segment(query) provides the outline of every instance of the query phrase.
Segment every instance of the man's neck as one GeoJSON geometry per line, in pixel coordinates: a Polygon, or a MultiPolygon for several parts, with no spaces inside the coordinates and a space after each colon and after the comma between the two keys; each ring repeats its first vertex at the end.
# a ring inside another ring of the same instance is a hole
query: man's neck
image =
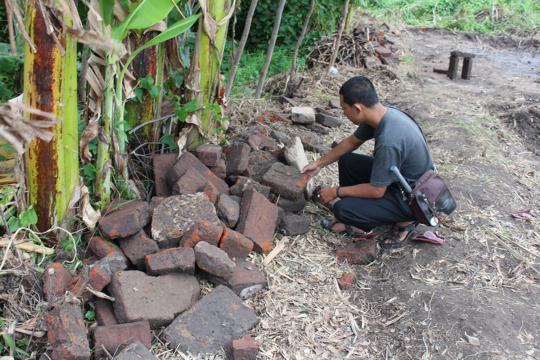
{"type": "Polygon", "coordinates": [[[375,128],[379,125],[387,110],[387,108],[383,105],[381,103],[377,103],[377,104],[365,110],[367,113],[366,119],[365,123],[369,126],[373,128],[375,128]]]}

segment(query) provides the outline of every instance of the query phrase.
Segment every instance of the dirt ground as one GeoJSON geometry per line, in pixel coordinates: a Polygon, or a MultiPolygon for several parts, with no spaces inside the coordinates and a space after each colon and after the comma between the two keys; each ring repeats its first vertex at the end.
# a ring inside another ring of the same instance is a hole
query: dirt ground
{"type": "MultiPolygon", "coordinates": [[[[458,211],[436,230],[447,240],[443,246],[411,242],[401,249],[384,252],[370,265],[358,266],[336,263],[334,251],[348,239],[323,231],[316,221],[325,212],[315,205],[309,205],[305,211],[313,217],[313,228],[307,235],[275,240],[283,249],[274,259],[263,265],[268,274],[270,290],[250,302],[262,319],[254,334],[262,346],[262,359],[540,359],[540,81],[540,42],[460,34],[440,30],[402,30],[392,35],[402,48],[400,65],[385,69],[364,70],[341,68],[337,76],[305,84],[296,100],[306,104],[326,106],[330,98],[335,98],[340,84],[353,74],[365,74],[373,79],[385,103],[395,105],[411,113],[423,127],[439,170],[448,181],[458,202],[458,211]],[[434,68],[446,68],[451,50],[476,53],[471,80],[449,80],[445,75],[432,72],[434,68]],[[339,291],[336,280],[344,271],[357,271],[358,281],[353,290],[339,291]],[[516,210],[529,210],[536,217],[531,221],[513,219],[510,214],[516,210]]],[[[336,166],[324,170],[317,179],[318,183],[331,184],[337,181],[336,166]]],[[[326,136],[327,142],[347,136],[354,128],[350,125],[326,136]]]]}

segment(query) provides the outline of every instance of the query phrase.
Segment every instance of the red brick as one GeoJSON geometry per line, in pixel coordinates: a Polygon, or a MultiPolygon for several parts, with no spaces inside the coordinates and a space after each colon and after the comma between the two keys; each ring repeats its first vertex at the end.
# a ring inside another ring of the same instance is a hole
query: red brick
{"type": "Polygon", "coordinates": [[[339,261],[346,261],[350,264],[368,264],[376,258],[378,252],[377,243],[378,242],[374,239],[370,240],[364,240],[347,246],[340,249],[336,250],[336,256],[339,261]]]}
{"type": "Polygon", "coordinates": [[[217,247],[222,236],[223,231],[223,227],[212,223],[206,220],[197,222],[192,228],[185,233],[180,241],[180,246],[193,248],[199,241],[205,241],[217,247]]]}
{"type": "Polygon", "coordinates": [[[253,242],[248,238],[240,233],[230,229],[225,228],[219,244],[219,247],[227,253],[231,258],[235,258],[244,259],[253,249],[253,242]]]}
{"type": "Polygon", "coordinates": [[[231,260],[226,252],[206,242],[200,241],[194,248],[197,267],[209,274],[227,280],[232,277],[236,264],[231,260]]]}
{"type": "Polygon", "coordinates": [[[245,172],[248,166],[249,160],[249,155],[251,150],[250,146],[244,143],[236,143],[238,144],[233,144],[227,147],[226,151],[226,162],[227,174],[229,175],[233,174],[240,175],[245,172]]]}
{"type": "Polygon", "coordinates": [[[53,350],[52,355],[52,359],[79,360],[85,360],[90,359],[91,354],[87,336],[87,332],[84,323],[81,309],[78,305],[70,303],[57,304],[51,311],[46,314],[47,331],[48,340],[53,350]]]}
{"type": "Polygon", "coordinates": [[[279,149],[278,143],[272,138],[262,134],[253,134],[249,136],[247,141],[253,150],[261,150],[274,151],[279,149]]]}
{"type": "Polygon", "coordinates": [[[200,172],[192,168],[187,170],[184,175],[179,178],[173,186],[172,190],[173,194],[177,195],[184,194],[192,194],[201,191],[202,189],[208,181],[200,172]]]}
{"type": "Polygon", "coordinates": [[[300,200],[304,195],[304,190],[309,180],[309,176],[301,173],[295,167],[276,162],[272,166],[264,175],[262,178],[262,183],[269,186],[274,193],[291,200],[300,200]]]}
{"type": "Polygon", "coordinates": [[[174,248],[162,250],[156,253],[146,256],[145,259],[147,273],[151,275],[159,275],[174,272],[180,272],[192,274],[194,273],[195,263],[195,256],[192,248],[182,247],[178,248],[174,248]]]}
{"type": "Polygon", "coordinates": [[[228,226],[232,228],[236,226],[239,217],[240,207],[239,203],[234,200],[231,196],[225,194],[221,194],[218,199],[216,206],[217,213],[221,220],[228,226]]]}
{"type": "Polygon", "coordinates": [[[115,354],[121,345],[128,344],[139,340],[142,343],[149,349],[151,346],[152,336],[150,332],[150,326],[148,320],[108,326],[99,326],[95,328],[93,333],[95,345],[96,356],[98,357],[105,355],[103,349],[104,348],[111,354],[115,354]]]}
{"type": "Polygon", "coordinates": [[[259,351],[259,346],[257,342],[248,335],[246,335],[238,339],[233,340],[231,347],[231,354],[232,360],[257,360],[257,355],[259,351]]]}
{"type": "Polygon", "coordinates": [[[54,302],[63,298],[65,292],[68,288],[72,282],[73,278],[69,271],[60,263],[53,263],[47,267],[43,275],[43,291],[45,298],[48,302],[54,302]]]}
{"type": "Polygon", "coordinates": [[[166,154],[158,154],[153,156],[153,164],[154,176],[155,192],[156,196],[166,197],[171,195],[171,189],[167,181],[167,175],[169,171],[173,166],[177,159],[177,153],[168,153],[166,154]]]}
{"type": "Polygon", "coordinates": [[[88,243],[88,247],[97,257],[102,258],[114,253],[121,253],[121,250],[116,246],[98,236],[93,236],[88,243]]]}
{"type": "Polygon", "coordinates": [[[276,206],[263,196],[253,189],[249,189],[243,195],[240,208],[241,209],[238,224],[236,230],[251,239],[254,243],[254,248],[256,251],[266,253],[270,251],[273,245],[273,236],[276,228],[278,216],[278,207],[276,206]]]}
{"type": "Polygon", "coordinates": [[[208,181],[202,189],[202,192],[207,196],[210,201],[214,204],[216,203],[218,198],[220,194],[216,187],[214,185],[209,182],[208,181]]]}
{"type": "Polygon", "coordinates": [[[87,266],[89,266],[93,264],[98,261],[99,261],[99,257],[98,257],[91,252],[90,252],[84,257],[83,262],[83,264],[87,266]]]}
{"type": "Polygon", "coordinates": [[[208,144],[203,144],[196,148],[195,153],[199,160],[205,165],[209,167],[216,166],[219,160],[221,159],[222,151],[221,147],[218,145],[208,144]]]}
{"type": "Polygon", "coordinates": [[[382,57],[391,57],[392,55],[392,51],[389,49],[383,46],[379,46],[375,47],[375,53],[378,55],[382,57]]]}
{"type": "Polygon", "coordinates": [[[124,239],[120,239],[119,243],[124,253],[131,262],[132,264],[141,269],[143,269],[145,265],[144,264],[145,256],[154,253],[159,250],[158,243],[146,235],[145,231],[139,231],[138,233],[130,237],[124,239]]]}
{"type": "Polygon", "coordinates": [[[109,284],[113,275],[118,271],[125,269],[127,266],[127,260],[123,255],[117,254],[113,254],[99,260],[99,261],[92,265],[83,269],[73,280],[70,287],[70,292],[75,296],[81,298],[82,301],[85,302],[91,299],[93,295],[86,289],[89,287],[97,291],[102,291],[104,287],[109,284]]]}
{"type": "Polygon", "coordinates": [[[253,179],[259,182],[261,181],[263,176],[272,166],[277,160],[275,156],[271,153],[266,151],[259,150],[250,152],[248,166],[244,174],[244,175],[253,179]]]}
{"type": "Polygon", "coordinates": [[[103,326],[107,326],[114,325],[118,324],[114,311],[112,304],[108,301],[104,300],[98,300],[94,305],[94,309],[98,325],[103,326]]]}
{"type": "Polygon", "coordinates": [[[219,178],[207,167],[194,155],[186,151],[176,162],[170,170],[167,175],[168,182],[171,186],[176,183],[177,180],[186,173],[188,169],[192,169],[196,170],[215,186],[221,193],[228,193],[228,186],[223,180],[219,178]]]}
{"type": "Polygon", "coordinates": [[[251,262],[239,260],[235,269],[233,275],[228,281],[227,285],[239,296],[244,299],[248,298],[255,293],[267,287],[267,282],[265,274],[257,269],[257,267],[251,262]]]}
{"type": "Polygon", "coordinates": [[[166,197],[153,196],[150,201],[149,204],[149,209],[151,216],[153,216],[154,210],[154,209],[166,199],[166,197]]]}
{"type": "Polygon", "coordinates": [[[119,209],[103,217],[99,222],[101,230],[111,239],[124,238],[137,233],[145,227],[150,222],[150,214],[148,204],[142,201],[133,201],[119,209]]]}
{"type": "Polygon", "coordinates": [[[224,159],[220,159],[215,166],[210,167],[210,169],[218,178],[225,179],[226,177],[226,163],[224,159]]]}
{"type": "Polygon", "coordinates": [[[339,287],[343,290],[346,290],[350,288],[356,284],[357,277],[355,272],[347,272],[342,274],[342,275],[338,280],[339,287]]]}
{"type": "Polygon", "coordinates": [[[250,178],[242,176],[238,176],[234,184],[230,189],[230,194],[237,196],[242,196],[244,192],[250,189],[254,189],[258,192],[264,196],[268,198],[270,194],[270,186],[263,185],[256,181],[250,178]]]}

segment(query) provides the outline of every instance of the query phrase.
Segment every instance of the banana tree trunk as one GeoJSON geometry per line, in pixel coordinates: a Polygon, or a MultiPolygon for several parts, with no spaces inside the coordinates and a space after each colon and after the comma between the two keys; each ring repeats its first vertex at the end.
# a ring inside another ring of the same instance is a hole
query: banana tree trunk
{"type": "MultiPolygon", "coordinates": [[[[127,116],[126,121],[130,127],[134,127],[160,116],[160,109],[163,83],[164,61],[164,54],[163,43],[144,50],[135,58],[132,64],[133,70],[133,74],[138,80],[149,75],[154,79],[154,85],[160,88],[160,96],[157,98],[152,98],[148,92],[145,92],[142,102],[128,101],[126,105],[127,116]]],[[[142,142],[154,143],[159,141],[161,123],[154,124],[145,126],[142,131],[142,142]]],[[[140,41],[135,45],[138,47],[156,36],[159,32],[150,32],[143,35],[140,41]]]]}
{"type": "Polygon", "coordinates": [[[209,137],[219,125],[215,122],[221,114],[217,114],[215,105],[218,100],[220,89],[220,68],[227,35],[228,22],[234,8],[234,1],[228,0],[200,0],[201,8],[205,19],[200,19],[195,47],[187,80],[187,100],[196,99],[201,109],[197,114],[197,120],[194,127],[188,137],[188,148],[195,148],[202,140],[201,134],[209,137]],[[216,26],[204,26],[213,22],[216,26]]]}
{"type": "MultiPolygon", "coordinates": [[[[25,47],[24,76],[24,101],[26,105],[53,114],[57,120],[55,126],[51,130],[54,136],[50,142],[37,139],[30,144],[26,156],[25,161],[29,201],[35,209],[38,216],[38,229],[44,231],[56,225],[62,225],[68,213],[68,205],[75,187],[78,183],[78,170],[77,93],[76,42],[70,36],[54,29],[58,42],[48,33],[47,26],[40,8],[36,1],[28,1],[26,15],[26,29],[36,47],[35,53],[26,42],[25,47]]],[[[66,12],[63,19],[67,25],[71,25],[72,20],[66,12]]],[[[32,120],[47,120],[33,115],[32,120]]]]}

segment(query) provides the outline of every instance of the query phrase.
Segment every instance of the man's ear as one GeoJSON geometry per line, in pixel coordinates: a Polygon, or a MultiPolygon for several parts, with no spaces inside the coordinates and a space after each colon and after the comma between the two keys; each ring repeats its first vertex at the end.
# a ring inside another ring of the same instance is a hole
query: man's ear
{"type": "Polygon", "coordinates": [[[353,103],[353,107],[357,110],[355,111],[360,112],[364,111],[365,106],[363,104],[359,103],[355,103],[354,105],[353,103]]]}

